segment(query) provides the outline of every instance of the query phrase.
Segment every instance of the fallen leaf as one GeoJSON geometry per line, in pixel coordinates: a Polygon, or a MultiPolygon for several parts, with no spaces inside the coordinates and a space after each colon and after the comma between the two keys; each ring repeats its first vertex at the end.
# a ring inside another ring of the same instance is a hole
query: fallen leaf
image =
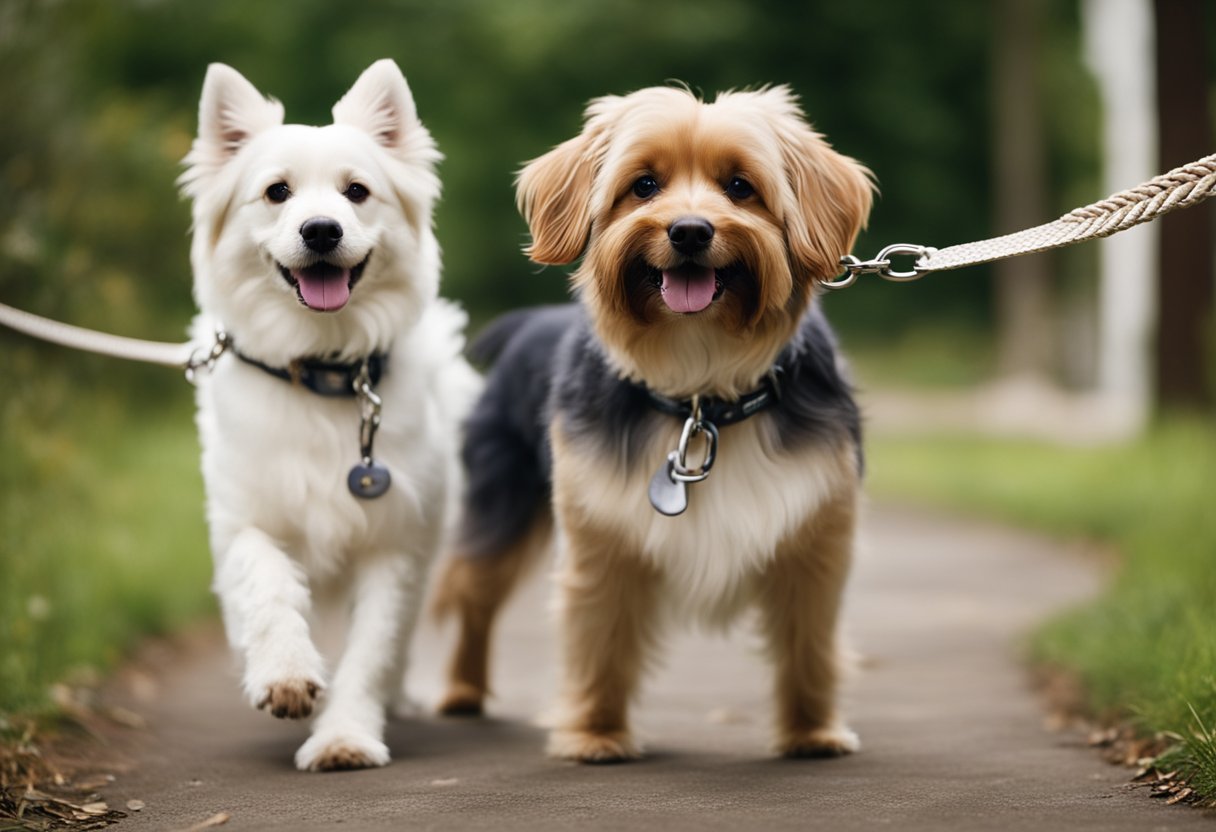
{"type": "Polygon", "coordinates": [[[227,812],[219,812],[206,820],[188,828],[185,832],[199,832],[226,824],[232,818],[227,812]]]}
{"type": "Polygon", "coordinates": [[[1193,793],[1193,789],[1188,787],[1181,790],[1171,797],[1166,801],[1167,805],[1173,805],[1184,800],[1193,793]]]}

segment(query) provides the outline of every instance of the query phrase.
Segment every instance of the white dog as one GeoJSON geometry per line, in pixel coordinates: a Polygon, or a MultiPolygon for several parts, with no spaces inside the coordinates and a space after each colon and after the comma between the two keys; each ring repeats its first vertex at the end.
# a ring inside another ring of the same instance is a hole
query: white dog
{"type": "Polygon", "coordinates": [[[192,260],[199,314],[193,328],[195,339],[223,341],[228,351],[198,378],[198,418],[217,591],[230,643],[244,659],[244,689],[251,703],[280,717],[303,718],[321,705],[310,736],[295,756],[298,769],[327,770],[386,765],[390,756],[382,738],[387,706],[401,696],[406,650],[432,559],[439,548],[457,485],[457,433],[480,382],[462,358],[464,313],[437,298],[440,264],[431,211],[440,189],[434,166],[441,157],[418,115],[405,79],[391,59],[373,64],[334,107],[332,126],[283,125],[283,106],[265,98],[235,70],[217,63],[208,69],[200,103],[200,126],[180,184],[193,202],[192,260]],[[309,632],[314,595],[348,601],[351,615],[344,653],[330,675],[309,632]]]}

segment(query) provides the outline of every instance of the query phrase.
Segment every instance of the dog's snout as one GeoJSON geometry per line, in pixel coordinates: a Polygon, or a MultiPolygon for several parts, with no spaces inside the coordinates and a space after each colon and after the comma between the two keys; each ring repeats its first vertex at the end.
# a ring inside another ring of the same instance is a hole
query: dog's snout
{"type": "Polygon", "coordinates": [[[676,220],[668,227],[668,235],[671,245],[683,255],[692,255],[702,251],[708,247],[714,236],[714,227],[709,221],[701,217],[693,216],[686,216],[676,220]]]}
{"type": "Polygon", "coordinates": [[[300,229],[300,234],[306,246],[312,251],[323,254],[331,251],[338,246],[344,234],[341,225],[335,220],[325,217],[315,217],[305,222],[300,229]]]}

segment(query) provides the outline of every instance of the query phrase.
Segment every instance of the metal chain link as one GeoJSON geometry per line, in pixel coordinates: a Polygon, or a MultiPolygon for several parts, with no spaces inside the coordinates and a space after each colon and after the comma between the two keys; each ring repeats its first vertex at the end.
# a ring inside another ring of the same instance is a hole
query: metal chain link
{"type": "Polygon", "coordinates": [[[382,398],[375,392],[371,379],[368,359],[364,359],[353,383],[353,388],[360,407],[360,447],[363,464],[370,465],[373,461],[373,448],[376,433],[381,423],[382,398]]]}

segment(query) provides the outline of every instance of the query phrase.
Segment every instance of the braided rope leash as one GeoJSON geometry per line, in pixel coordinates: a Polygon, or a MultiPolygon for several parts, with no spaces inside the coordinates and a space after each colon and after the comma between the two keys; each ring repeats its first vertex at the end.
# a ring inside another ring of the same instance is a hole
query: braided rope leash
{"type": "MultiPolygon", "coordinates": [[[[1216,189],[1216,153],[1085,207],[1075,209],[1055,221],[1004,236],[940,249],[912,244],[888,245],[873,260],[863,261],[851,254],[840,258],[846,273],[822,285],[836,290],[853,284],[861,274],[874,273],[889,281],[904,282],[915,280],[929,273],[961,268],[1017,255],[1048,250],[1104,236],[1108,236],[1177,209],[1193,205],[1211,197],[1216,189]],[[915,256],[914,269],[900,272],[892,269],[892,256],[915,256]]],[[[230,345],[226,336],[219,331],[213,344],[155,342],[98,332],[48,319],[0,303],[0,324],[31,336],[67,347],[125,359],[148,362],[183,369],[190,379],[199,368],[211,366],[230,345]]]]}
{"type": "Polygon", "coordinates": [[[1087,206],[1075,209],[1052,222],[999,237],[939,249],[911,244],[897,244],[885,247],[873,260],[863,261],[849,254],[840,259],[846,273],[825,285],[836,290],[851,285],[861,274],[872,273],[895,282],[913,281],[931,272],[951,270],[1018,255],[1048,250],[1114,234],[1178,209],[1199,203],[1216,194],[1216,153],[1158,176],[1138,186],[1118,193],[1087,206]],[[891,262],[893,256],[911,256],[917,258],[911,271],[894,271],[891,262]]]}

